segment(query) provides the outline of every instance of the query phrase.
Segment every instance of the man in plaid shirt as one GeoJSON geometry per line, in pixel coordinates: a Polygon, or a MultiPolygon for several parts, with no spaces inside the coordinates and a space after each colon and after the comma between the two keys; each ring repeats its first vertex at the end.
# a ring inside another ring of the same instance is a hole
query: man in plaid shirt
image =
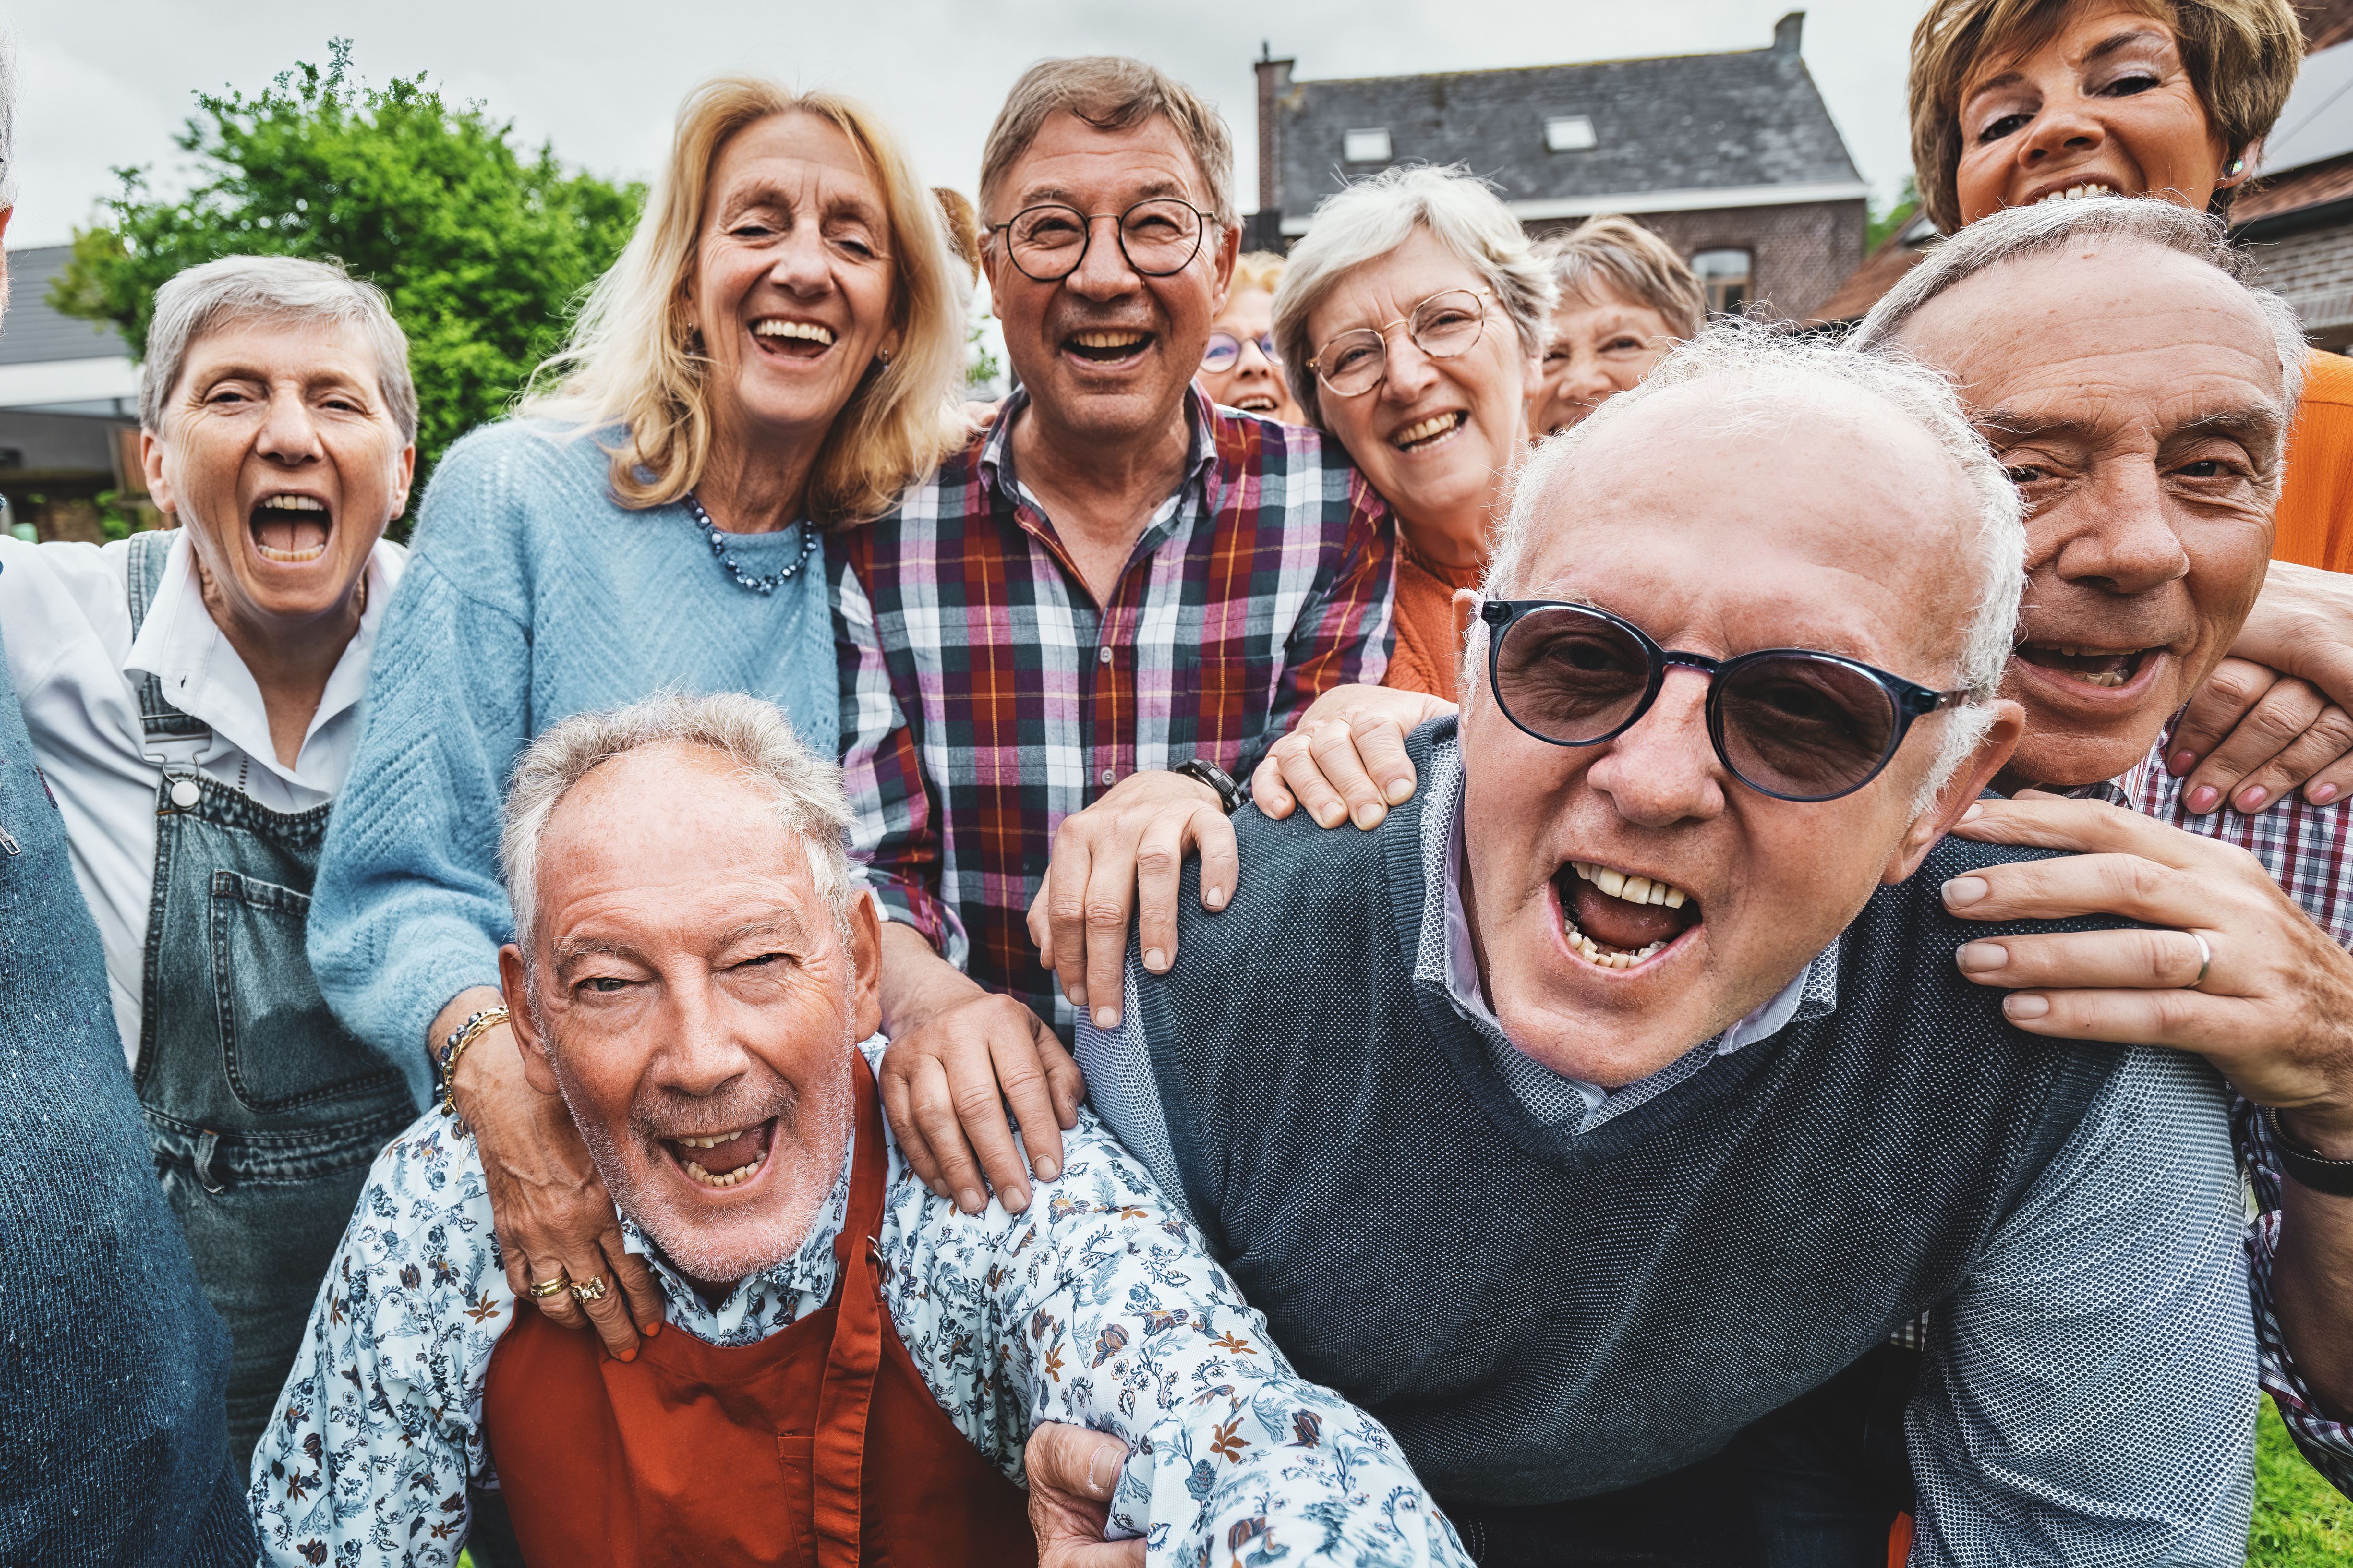
{"type": "MultiPolygon", "coordinates": [[[[937,1030],[974,1042],[1003,1041],[1066,1063],[1048,1021],[1067,1029],[1071,1009],[1038,963],[1024,921],[1063,818],[1087,807],[1139,812],[1181,831],[1188,815],[1222,823],[1218,784],[1166,771],[1196,759],[1243,774],[1320,692],[1342,683],[1378,680],[1387,662],[1393,529],[1385,505],[1320,433],[1216,409],[1190,384],[1238,248],[1229,140],[1215,110],[1140,61],[1096,58],[1043,62],[1016,84],[987,142],[980,187],[992,296],[1021,385],[987,431],[882,519],[838,541],[832,564],[843,698],[844,763],[872,883],[887,913],[883,1016],[897,1040],[937,1030]]],[[[1071,1124],[1077,1077],[1065,1067],[1049,1108],[1036,1079],[1018,1086],[1017,1104],[1071,1124]]],[[[984,1203],[976,1172],[955,1184],[968,1209],[984,1203]]]]}

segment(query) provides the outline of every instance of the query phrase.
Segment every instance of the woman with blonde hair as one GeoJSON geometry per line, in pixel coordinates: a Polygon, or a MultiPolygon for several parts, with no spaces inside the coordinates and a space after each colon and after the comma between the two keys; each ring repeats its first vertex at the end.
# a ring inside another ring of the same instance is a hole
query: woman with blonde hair
{"type": "Polygon", "coordinates": [[[1529,401],[1529,436],[1536,440],[1575,426],[1609,397],[1637,385],[1676,342],[1696,337],[1706,317],[1705,293],[1685,259],[1656,235],[1629,217],[1596,216],[1572,230],[1538,244],[1537,254],[1551,267],[1560,298],[1552,313],[1539,390],[1529,401]]]}
{"type": "Polygon", "coordinates": [[[733,76],[705,82],[684,100],[665,171],[625,252],[591,293],[568,343],[537,376],[516,417],[472,434],[451,449],[430,483],[406,577],[387,613],[352,778],[324,852],[308,941],[322,989],[350,1029],[384,1050],[432,1055],[444,1098],[479,1133],[513,1288],[560,1322],[589,1318],[615,1354],[634,1355],[636,1328],[659,1321],[659,1300],[558,1101],[528,1089],[500,1000],[498,952],[512,930],[496,859],[501,795],[512,762],[534,735],[571,714],[618,705],[660,689],[749,692],[776,702],[814,751],[837,746],[838,700],[825,531],[879,515],[963,433],[950,400],[963,364],[961,290],[939,209],[889,132],[855,102],[733,76]]]}
{"type": "Polygon", "coordinates": [[[1216,404],[1292,425],[1305,422],[1284,381],[1282,363],[1272,337],[1273,300],[1288,264],[1283,257],[1269,252],[1250,252],[1238,257],[1227,291],[1213,322],[1197,381],[1216,404]]]}

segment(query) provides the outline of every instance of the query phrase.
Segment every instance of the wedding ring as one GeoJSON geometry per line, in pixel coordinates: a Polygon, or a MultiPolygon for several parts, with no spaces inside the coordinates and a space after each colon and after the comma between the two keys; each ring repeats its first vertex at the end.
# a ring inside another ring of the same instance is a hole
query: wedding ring
{"type": "Polygon", "coordinates": [[[2200,951],[2200,966],[2195,978],[2180,988],[2189,989],[2197,989],[2206,978],[2211,967],[2212,954],[2211,945],[2203,935],[2195,931],[2187,931],[2197,942],[2200,951]]]}
{"type": "Polygon", "coordinates": [[[585,1282],[575,1282],[570,1285],[571,1292],[577,1301],[585,1305],[602,1300],[608,1290],[606,1282],[601,1276],[592,1278],[585,1282]]]}
{"type": "Polygon", "coordinates": [[[572,1284],[567,1272],[560,1269],[557,1275],[552,1279],[532,1283],[527,1288],[526,1294],[533,1299],[543,1300],[565,1290],[572,1284]]]}

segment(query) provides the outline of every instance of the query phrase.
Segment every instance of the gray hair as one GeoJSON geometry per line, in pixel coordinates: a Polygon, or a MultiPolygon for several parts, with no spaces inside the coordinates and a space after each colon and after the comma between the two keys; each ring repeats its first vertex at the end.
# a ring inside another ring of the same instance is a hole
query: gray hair
{"type": "Polygon", "coordinates": [[[769,792],[780,824],[802,841],[818,890],[826,900],[837,928],[846,931],[854,883],[849,867],[847,843],[853,820],[839,766],[808,749],[774,703],[739,692],[691,697],[664,692],[619,708],[572,716],[543,731],[524,750],[511,776],[499,848],[516,933],[528,969],[536,952],[538,863],[543,833],[556,807],[575,786],[600,764],[644,748],[670,742],[722,753],[745,781],[769,792]]]}
{"type": "Polygon", "coordinates": [[[167,403],[177,385],[190,348],[199,339],[231,321],[290,321],[354,328],[375,353],[379,395],[406,444],[415,442],[417,426],[417,400],[409,368],[407,340],[394,318],[384,292],[370,281],[352,277],[337,263],[280,256],[229,256],[185,268],[156,290],[141,381],[140,417],[142,429],[160,436],[167,403]]]}
{"type": "Polygon", "coordinates": [[[16,53],[13,35],[0,30],[0,213],[12,209],[16,203],[17,185],[14,142],[14,116],[16,96],[16,53]]]}
{"type": "Polygon", "coordinates": [[[1312,422],[1322,423],[1308,324],[1310,315],[1345,275],[1404,245],[1419,226],[1480,276],[1511,321],[1526,357],[1541,356],[1549,339],[1549,318],[1558,297],[1549,264],[1536,255],[1519,221],[1488,184],[1461,168],[1400,164],[1348,186],[1323,202],[1293,251],[1273,303],[1273,332],[1293,396],[1312,422]]]}
{"type": "MultiPolygon", "coordinates": [[[[1709,409],[1753,424],[1799,420],[1826,403],[1851,402],[1856,395],[1876,401],[1930,437],[1957,468],[1974,501],[1962,542],[1977,579],[1975,601],[1950,680],[1970,693],[1969,704],[1950,713],[1937,753],[1913,808],[1922,811],[1992,725],[1991,710],[2010,656],[2024,584],[2024,531],[2021,500],[2003,467],[1970,422],[1949,382],[1932,369],[1893,352],[1864,352],[1738,320],[1725,320],[1670,353],[1640,386],[1609,399],[1578,425],[1543,442],[1520,473],[1482,589],[1487,599],[1513,598],[1522,593],[1543,532],[1540,502],[1591,440],[1628,417],[1643,403],[1683,387],[1704,386],[1709,409]]],[[[1484,642],[1484,626],[1476,623],[1464,652],[1461,690],[1476,694],[1484,642]]]]}
{"type": "Polygon", "coordinates": [[[1206,185],[1213,220],[1223,229],[1237,225],[1230,132],[1216,108],[1191,89],[1142,60],[1118,55],[1046,59],[1031,66],[1014,85],[986,137],[979,184],[980,216],[986,241],[988,224],[1011,218],[996,205],[1000,185],[1055,112],[1069,112],[1100,132],[1121,132],[1157,116],[1167,120],[1193,158],[1206,185]]]}
{"type": "MultiPolygon", "coordinates": [[[[2257,267],[2248,255],[2232,245],[2221,219],[2158,198],[2115,196],[2047,202],[2000,211],[1971,224],[1936,247],[1867,313],[1847,340],[1857,350],[1878,351],[1897,342],[1910,321],[1932,300],[1978,274],[2012,260],[2050,253],[2089,241],[2126,238],[2177,253],[2210,266],[2243,288],[2273,333],[2280,361],[2285,410],[2291,414],[2300,398],[2307,346],[2294,308],[2278,295],[2256,285],[2257,267]]],[[[2290,419],[2282,420],[2283,443],[2290,419]]]]}

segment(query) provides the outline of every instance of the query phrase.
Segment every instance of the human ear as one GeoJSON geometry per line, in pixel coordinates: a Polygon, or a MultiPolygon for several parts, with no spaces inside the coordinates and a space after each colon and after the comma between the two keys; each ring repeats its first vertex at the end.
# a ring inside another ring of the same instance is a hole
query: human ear
{"type": "Polygon", "coordinates": [[[161,444],[153,434],[142,429],[139,437],[141,464],[146,489],[159,510],[176,519],[177,503],[164,468],[161,444]]]}
{"type": "Polygon", "coordinates": [[[548,1057],[548,1044],[541,1032],[529,999],[524,962],[518,947],[511,943],[502,947],[499,955],[502,997],[510,1011],[510,1026],[513,1032],[528,1083],[537,1091],[553,1096],[560,1094],[560,1088],[548,1057]]]}
{"type": "Polygon", "coordinates": [[[1974,752],[1954,772],[1929,807],[1917,816],[1897,845],[1882,874],[1881,881],[1888,886],[1902,882],[1916,870],[1932,848],[1978,798],[2009,761],[2023,736],[2023,710],[2016,701],[1999,700],[1989,705],[1994,720],[1974,752]]]}
{"type": "Polygon", "coordinates": [[[387,521],[397,519],[406,511],[414,477],[417,448],[413,441],[404,447],[396,460],[397,472],[387,521]]]}
{"type": "Polygon", "coordinates": [[[849,915],[849,950],[853,966],[851,1005],[856,1037],[862,1040],[878,1033],[882,1028],[879,999],[880,924],[871,893],[861,888],[853,897],[849,915]]]}

